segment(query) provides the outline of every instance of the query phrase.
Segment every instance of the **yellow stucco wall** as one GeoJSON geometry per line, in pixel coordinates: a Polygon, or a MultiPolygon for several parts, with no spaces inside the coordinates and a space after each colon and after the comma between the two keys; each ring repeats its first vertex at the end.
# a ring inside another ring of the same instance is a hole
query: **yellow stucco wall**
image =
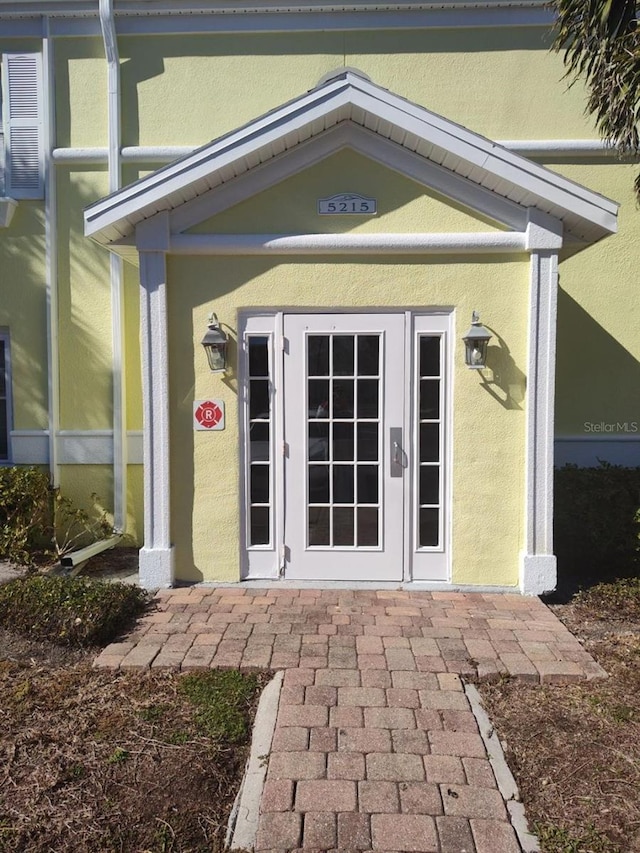
{"type": "Polygon", "coordinates": [[[99,37],[89,38],[62,38],[55,41],[56,108],[55,122],[57,147],[107,146],[107,68],[102,41],[99,37]]]}
{"type": "Polygon", "coordinates": [[[493,139],[596,137],[591,122],[583,116],[584,93],[580,85],[567,90],[560,56],[550,54],[544,30],[533,28],[428,30],[416,29],[381,32],[331,32],[233,35],[226,34],[154,37],[120,37],[119,44],[122,62],[124,144],[202,144],[299,95],[316,85],[322,76],[338,67],[355,66],[367,74],[378,84],[493,139]]]}
{"type": "Polygon", "coordinates": [[[48,400],[45,266],[45,232],[43,208],[41,202],[33,201],[19,204],[9,229],[0,229],[0,327],[9,327],[12,365],[13,428],[29,430],[46,429],[48,422],[48,400]]]}
{"type": "Polygon", "coordinates": [[[85,430],[108,429],[112,426],[112,378],[111,304],[108,253],[83,236],[83,208],[106,193],[108,188],[105,171],[79,171],[57,168],[57,203],[59,246],[58,269],[59,325],[59,343],[63,380],[60,389],[60,429],[81,429],[85,430]]]}
{"type": "Polygon", "coordinates": [[[527,263],[517,260],[452,262],[442,259],[424,263],[408,263],[404,260],[361,258],[335,263],[319,257],[292,262],[258,258],[173,258],[169,262],[168,313],[169,317],[172,502],[172,535],[176,545],[176,563],[179,578],[235,580],[239,575],[239,537],[237,379],[232,374],[226,382],[210,374],[199,343],[209,311],[215,309],[222,321],[237,329],[237,307],[287,305],[329,309],[336,305],[355,309],[371,306],[457,305],[457,338],[478,304],[502,339],[502,383],[516,398],[505,402],[505,391],[497,384],[488,391],[480,386],[478,374],[463,367],[461,347],[456,341],[454,358],[453,577],[454,582],[515,585],[522,542],[524,423],[522,403],[526,321],[527,263]],[[192,401],[212,396],[226,400],[227,426],[223,432],[207,433],[192,431],[192,401]],[[500,506],[500,512],[484,513],[478,524],[478,507],[500,506]]]}
{"type": "Polygon", "coordinates": [[[11,38],[0,36],[0,54],[9,53],[32,52],[41,52],[42,44],[39,39],[31,38],[11,38]]]}
{"type": "MultiPolygon", "coordinates": [[[[75,508],[86,510],[91,520],[99,519],[104,511],[109,523],[113,524],[113,469],[111,465],[88,464],[60,465],[59,472],[61,494],[71,499],[75,508]]],[[[141,465],[128,465],[127,470],[127,501],[126,536],[121,544],[126,546],[141,545],[143,541],[143,471],[141,465]]]]}
{"type": "MultiPolygon", "coordinates": [[[[631,435],[631,423],[637,423],[636,434],[640,431],[640,311],[635,291],[640,263],[639,251],[640,215],[633,192],[633,183],[639,165],[622,164],[614,160],[606,165],[565,165],[552,167],[565,175],[621,202],[618,234],[561,264],[558,315],[557,387],[556,396],[556,435],[588,435],[593,428],[586,424],[628,424],[631,435]]],[[[614,431],[619,434],[625,431],[616,427],[614,431]]]]}
{"type": "Polygon", "coordinates": [[[413,181],[351,150],[344,150],[326,158],[322,162],[231,208],[190,229],[190,233],[301,233],[324,233],[361,232],[369,233],[491,231],[501,226],[420,186],[413,181]],[[373,216],[345,216],[316,215],[316,200],[347,191],[377,199],[377,214],[373,216]]]}

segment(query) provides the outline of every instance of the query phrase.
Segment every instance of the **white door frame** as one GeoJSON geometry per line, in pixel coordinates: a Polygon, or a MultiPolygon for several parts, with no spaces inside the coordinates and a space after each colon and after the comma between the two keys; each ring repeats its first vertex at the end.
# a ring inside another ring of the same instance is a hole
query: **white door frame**
{"type": "MultiPolygon", "coordinates": [[[[403,317],[404,329],[403,365],[405,394],[400,418],[384,425],[383,450],[388,455],[388,426],[402,427],[404,446],[408,456],[408,467],[401,484],[401,499],[403,504],[401,569],[395,578],[366,577],[373,582],[422,580],[446,583],[451,578],[451,533],[452,411],[451,398],[453,322],[453,309],[418,309],[405,311],[390,309],[337,311],[329,309],[287,311],[287,316],[324,316],[371,318],[371,322],[357,323],[358,327],[376,329],[375,316],[403,317]],[[417,521],[418,398],[417,394],[418,340],[424,332],[442,336],[440,405],[441,422],[440,469],[443,474],[440,487],[440,533],[438,547],[416,549],[417,521]]],[[[286,463],[285,426],[284,360],[289,342],[283,336],[284,315],[282,311],[242,312],[239,325],[240,425],[240,457],[241,571],[243,579],[288,577],[295,580],[314,579],[295,569],[288,571],[290,564],[285,542],[285,467],[286,463]],[[268,339],[271,388],[271,408],[270,457],[273,463],[270,476],[272,508],[271,526],[268,542],[251,546],[248,500],[250,493],[249,471],[250,466],[248,437],[255,426],[248,418],[248,342],[255,336],[268,339]]],[[[341,579],[355,581],[363,578],[350,576],[347,570],[336,577],[314,578],[318,580],[341,579]]],[[[389,459],[384,459],[386,478],[389,459]]]]}

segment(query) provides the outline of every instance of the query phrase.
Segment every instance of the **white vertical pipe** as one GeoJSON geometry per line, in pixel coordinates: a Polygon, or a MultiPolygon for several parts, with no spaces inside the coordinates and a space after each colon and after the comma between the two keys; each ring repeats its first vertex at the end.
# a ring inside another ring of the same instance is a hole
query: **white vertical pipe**
{"type": "MultiPolygon", "coordinates": [[[[127,441],[124,324],[124,280],[122,259],[110,252],[110,270],[112,325],[113,432],[114,528],[119,532],[126,531],[127,501],[127,441]]],[[[108,153],[109,193],[117,191],[122,184],[121,154],[120,66],[112,0],[99,0],[99,16],[107,61],[108,77],[108,153]]]]}
{"type": "Polygon", "coordinates": [[[57,221],[57,197],[56,172],[52,157],[56,142],[55,115],[55,69],[54,44],[50,31],[50,20],[47,16],[44,20],[43,50],[44,98],[44,150],[45,216],[46,316],[48,376],[48,454],[51,479],[54,486],[59,486],[59,468],[57,448],[57,435],[59,428],[60,395],[59,388],[58,280],[57,221]]]}

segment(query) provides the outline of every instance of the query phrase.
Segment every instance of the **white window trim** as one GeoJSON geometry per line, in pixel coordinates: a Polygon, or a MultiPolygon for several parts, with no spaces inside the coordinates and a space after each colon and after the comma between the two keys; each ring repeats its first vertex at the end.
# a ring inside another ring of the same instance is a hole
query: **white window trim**
{"type": "Polygon", "coordinates": [[[2,121],[2,152],[0,160],[3,179],[0,183],[0,195],[4,203],[0,209],[0,226],[2,223],[2,215],[12,217],[17,199],[31,199],[40,200],[44,199],[45,167],[44,138],[44,86],[42,54],[38,52],[22,52],[0,54],[1,75],[0,80],[0,114],[2,121]],[[16,141],[18,155],[12,162],[11,143],[13,130],[21,137],[21,142],[16,141]],[[20,79],[20,92],[17,103],[12,100],[13,84],[20,79]],[[23,107],[12,116],[12,104],[23,107]],[[32,110],[32,114],[23,114],[26,103],[32,110]],[[25,163],[24,157],[31,158],[32,164],[25,163]],[[28,138],[23,135],[25,131],[32,135],[28,138]]]}
{"type": "MultiPolygon", "coordinates": [[[[9,227],[18,204],[16,200],[7,196],[6,191],[7,178],[6,171],[6,158],[5,141],[4,124],[2,120],[2,102],[3,104],[1,79],[0,82],[0,228],[4,228],[9,227]]],[[[2,64],[0,56],[0,68],[2,64]]]]}
{"type": "Polygon", "coordinates": [[[405,539],[410,550],[405,563],[410,568],[411,576],[405,580],[451,581],[452,575],[451,559],[452,549],[451,519],[452,511],[453,434],[452,430],[453,402],[453,335],[454,313],[450,310],[423,311],[416,309],[410,313],[408,325],[411,335],[409,364],[411,373],[410,387],[411,393],[409,435],[412,441],[411,456],[414,467],[409,481],[411,492],[406,519],[409,529],[405,539]],[[419,427],[418,423],[419,401],[419,340],[422,335],[438,335],[441,340],[440,411],[440,528],[438,545],[420,548],[418,544],[419,522],[419,473],[416,464],[419,459],[419,427]]]}
{"type": "Polygon", "coordinates": [[[239,372],[243,385],[243,393],[239,394],[240,466],[240,517],[241,521],[240,554],[241,578],[245,580],[271,578],[277,578],[283,565],[283,547],[284,493],[283,467],[281,463],[283,442],[282,389],[282,314],[278,312],[252,312],[240,316],[239,372]],[[249,423],[248,396],[248,354],[247,339],[253,336],[269,338],[271,427],[270,444],[271,463],[270,479],[271,493],[270,520],[271,536],[269,545],[248,546],[249,532],[249,474],[250,470],[248,433],[249,423]]]}

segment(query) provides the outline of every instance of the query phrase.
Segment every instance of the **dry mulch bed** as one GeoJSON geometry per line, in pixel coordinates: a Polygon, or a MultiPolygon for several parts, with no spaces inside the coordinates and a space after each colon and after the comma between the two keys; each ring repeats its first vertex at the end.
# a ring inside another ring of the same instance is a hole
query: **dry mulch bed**
{"type": "Polygon", "coordinates": [[[505,749],[507,760],[516,778],[531,826],[539,835],[544,853],[633,853],[640,850],[640,582],[635,581],[597,587],[568,604],[551,607],[609,674],[609,679],[579,684],[531,686],[509,681],[480,685],[483,701],[505,749]]]}
{"type": "Polygon", "coordinates": [[[244,768],[255,705],[266,675],[254,675],[242,708],[247,733],[227,739],[210,737],[201,706],[179,686],[185,677],[173,672],[146,673],[112,673],[90,669],[94,651],[79,651],[27,640],[2,630],[0,640],[0,849],[4,853],[60,853],[201,853],[222,850],[228,815],[244,768]]]}

